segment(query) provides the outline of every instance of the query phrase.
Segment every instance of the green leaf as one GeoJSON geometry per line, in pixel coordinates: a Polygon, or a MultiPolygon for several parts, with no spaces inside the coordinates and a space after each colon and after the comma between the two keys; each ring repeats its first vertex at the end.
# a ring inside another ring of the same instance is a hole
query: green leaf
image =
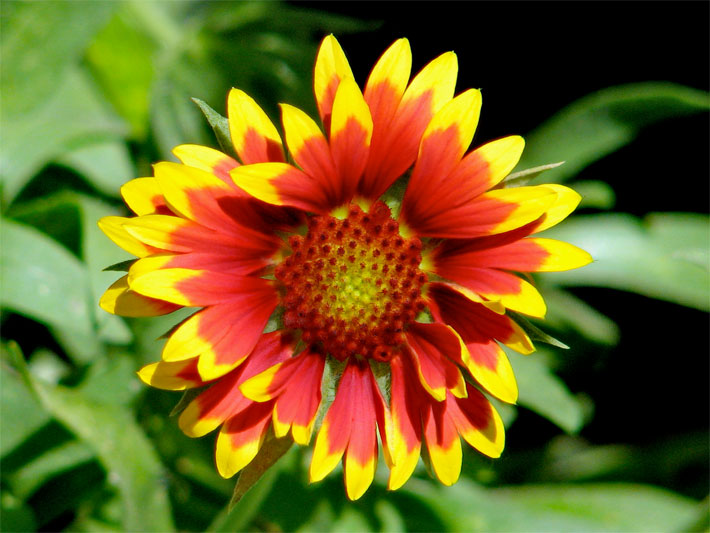
{"type": "Polygon", "coordinates": [[[146,137],[149,114],[149,94],[155,70],[154,59],[157,46],[139,25],[130,4],[124,2],[107,25],[98,34],[87,51],[87,63],[106,96],[120,114],[130,123],[133,137],[142,140],[146,137]]]}
{"type": "Polygon", "coordinates": [[[108,141],[79,147],[58,158],[57,163],[67,166],[75,170],[99,191],[113,197],[118,197],[120,188],[125,183],[134,177],[136,173],[127,147],[124,143],[116,141],[108,141]]]}
{"type": "Polygon", "coordinates": [[[193,97],[192,100],[200,109],[208,121],[214,132],[217,140],[223,152],[233,157],[236,157],[231,139],[228,120],[218,113],[202,100],[193,97]]]}
{"type": "Polygon", "coordinates": [[[643,126],[669,118],[707,111],[710,107],[710,96],[705,92],[670,83],[649,82],[608,88],[589,95],[573,103],[556,114],[526,137],[526,148],[519,164],[521,168],[533,167],[552,161],[565,161],[565,165],[545,173],[546,180],[556,182],[568,179],[593,162],[602,158],[631,142],[643,126]]]}
{"type": "Polygon", "coordinates": [[[85,336],[93,335],[93,314],[89,304],[90,290],[87,270],[72,254],[53,240],[35,229],[3,218],[0,230],[2,245],[0,252],[0,276],[3,282],[0,291],[0,303],[6,307],[49,325],[85,336]]]}
{"type": "Polygon", "coordinates": [[[411,491],[434,509],[445,520],[452,531],[489,532],[531,531],[560,532],[650,532],[683,530],[697,516],[698,504],[692,500],[662,489],[644,485],[627,484],[531,485],[485,490],[466,479],[462,479],[453,487],[438,487],[413,478],[402,491],[411,491]]]}
{"type": "Polygon", "coordinates": [[[255,458],[241,471],[230,502],[230,509],[237,505],[240,501],[255,484],[264,476],[267,471],[272,470],[277,461],[290,449],[293,444],[293,440],[289,437],[277,438],[270,432],[255,458]]]}
{"type": "Polygon", "coordinates": [[[706,215],[690,214],[658,213],[649,216],[643,221],[627,214],[606,214],[574,217],[558,227],[546,231],[546,236],[570,242],[588,251],[594,259],[593,263],[582,268],[567,272],[546,274],[546,281],[568,286],[593,286],[613,288],[633,292],[703,310],[710,310],[710,262],[708,246],[710,239],[710,220],[706,215]]]}
{"type": "Polygon", "coordinates": [[[503,181],[504,187],[514,187],[523,186],[544,172],[560,166],[564,164],[564,161],[543,165],[509,174],[503,181]]]}
{"type": "Polygon", "coordinates": [[[8,2],[2,4],[0,55],[3,59],[3,75],[0,84],[2,95],[2,115],[7,118],[11,115],[21,117],[48,98],[56,89],[58,80],[63,80],[68,69],[79,62],[84,51],[94,36],[109,19],[117,4],[113,2],[76,3],[72,2],[8,2]]]}
{"type": "MultiPolygon", "coordinates": [[[[2,431],[0,431],[0,456],[4,456],[11,452],[50,420],[48,413],[44,410],[35,396],[29,391],[18,372],[7,364],[5,356],[0,363],[0,418],[2,422],[2,431]]],[[[7,349],[3,347],[3,352],[7,349]]]]}
{"type": "Polygon", "coordinates": [[[167,493],[164,484],[164,472],[159,459],[147,438],[133,419],[131,413],[122,406],[102,403],[88,397],[79,391],[59,386],[48,387],[35,380],[29,373],[19,350],[10,351],[11,362],[29,384],[45,409],[50,412],[82,441],[94,450],[107,472],[108,481],[115,486],[120,494],[123,505],[123,526],[126,531],[172,531],[173,527],[167,493]]]}
{"type": "Polygon", "coordinates": [[[506,349],[518,383],[519,393],[518,403],[534,411],[549,420],[568,433],[575,433],[580,430],[584,423],[585,414],[582,404],[569,391],[564,383],[550,371],[546,364],[546,353],[544,349],[539,348],[535,353],[525,356],[511,350],[506,349]]]}
{"type": "Polygon", "coordinates": [[[32,177],[46,164],[61,157],[74,148],[123,137],[126,133],[126,126],[108,107],[83,69],[76,67],[67,70],[62,78],[53,81],[55,85],[51,94],[36,107],[21,116],[2,116],[0,125],[4,131],[12,131],[12,136],[5,135],[0,146],[0,167],[3,186],[2,197],[4,204],[10,203],[32,177]]]}
{"type": "Polygon", "coordinates": [[[616,345],[619,340],[619,329],[613,321],[567,291],[554,289],[546,287],[542,290],[549,310],[545,318],[546,324],[557,328],[570,327],[588,339],[606,345],[616,345]]]}
{"type": "Polygon", "coordinates": [[[2,519],[2,526],[4,531],[11,531],[20,532],[37,530],[37,522],[31,507],[27,505],[12,495],[3,491],[0,495],[0,507],[2,519]]]}
{"type": "Polygon", "coordinates": [[[578,208],[593,208],[607,210],[613,208],[616,200],[616,196],[612,187],[605,182],[596,180],[583,180],[579,181],[575,181],[572,188],[583,197],[582,198],[578,208]]]}
{"type": "Polygon", "coordinates": [[[526,319],[525,317],[518,313],[508,310],[507,314],[522,328],[532,341],[541,342],[563,349],[570,349],[567,345],[543,331],[526,319]]]}

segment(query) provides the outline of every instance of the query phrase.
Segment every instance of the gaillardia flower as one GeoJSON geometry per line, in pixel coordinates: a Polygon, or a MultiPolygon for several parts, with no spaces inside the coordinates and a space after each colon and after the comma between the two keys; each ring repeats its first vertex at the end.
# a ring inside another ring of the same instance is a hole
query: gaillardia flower
{"type": "Polygon", "coordinates": [[[432,60],[410,82],[411,54],[407,39],[397,40],[379,59],[361,92],[339,43],[331,35],[323,40],[315,63],[314,89],[321,125],[294,106],[281,105],[282,137],[262,109],[243,92],[233,88],[228,97],[229,134],[237,158],[203,146],[181,145],[173,151],[181,163],[156,163],[153,177],[133,179],[120,190],[135,217],[106,217],[99,222],[106,235],[137,258],[126,274],[109,288],[100,302],[104,310],[126,316],[157,316],[188,306],[196,311],[171,331],[158,361],[138,373],[147,384],[164,389],[204,388],[178,417],[181,430],[195,438],[221,427],[215,448],[218,473],[229,478],[252,461],[266,439],[286,437],[306,446],[320,420],[310,465],[310,481],[322,480],[343,459],[346,492],[351,499],[358,499],[373,481],[380,443],[390,474],[389,489],[397,489],[411,476],[424,446],[435,476],[447,486],[456,482],[463,461],[460,437],[487,456],[499,457],[504,445],[504,425],[484,392],[511,404],[517,400],[517,384],[501,344],[527,354],[534,346],[509,311],[542,318],[546,310],[542,297],[530,282],[514,273],[574,269],[591,261],[589,254],[571,245],[533,235],[561,221],[577,206],[580,196],[560,184],[504,188],[500,184],[518,162],[525,143],[520,136],[501,138],[467,153],[480,115],[481,93],[470,89],[454,97],[458,61],[451,51],[432,60]]]}

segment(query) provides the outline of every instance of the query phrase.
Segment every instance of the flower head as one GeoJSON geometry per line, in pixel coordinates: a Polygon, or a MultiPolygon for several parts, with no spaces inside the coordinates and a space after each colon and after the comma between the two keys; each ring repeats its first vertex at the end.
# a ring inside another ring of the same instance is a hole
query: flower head
{"type": "Polygon", "coordinates": [[[142,368],[139,376],[148,384],[168,390],[207,386],[180,415],[179,425],[188,436],[198,437],[220,427],[215,458],[220,474],[229,478],[253,460],[269,433],[308,445],[320,410],[325,413],[316,436],[310,470],[310,481],[322,480],[342,459],[349,498],[358,499],[372,482],[378,457],[378,435],[390,473],[389,488],[398,488],[411,476],[424,445],[436,476],[447,485],[458,480],[462,454],[460,437],[487,456],[499,457],[504,445],[503,423],[484,393],[513,404],[517,398],[517,384],[501,344],[528,354],[534,348],[509,311],[542,318],[545,302],[532,284],[514,273],[562,270],[582,266],[591,260],[587,253],[567,243],[531,236],[563,220],[579,203],[579,195],[560,185],[503,188],[499,185],[517,163],[525,143],[518,135],[496,140],[468,153],[481,110],[481,92],[471,89],[454,97],[458,61],[451,51],[431,61],[410,81],[411,55],[407,39],[397,40],[378,60],[362,92],[335,37],[328,36],[321,45],[315,67],[314,90],[322,126],[294,106],[280,106],[287,155],[276,127],[252,98],[234,88],[228,98],[229,132],[238,160],[210,148],[186,144],[173,150],[182,163],[157,163],[153,177],[132,180],[121,191],[136,217],[104,217],[99,226],[121,247],[138,257],[125,276],[112,285],[100,301],[105,310],[126,316],[155,316],[189,306],[197,311],[173,329],[163,349],[161,361],[142,368]],[[324,374],[336,377],[333,398],[322,398],[324,374]]]}

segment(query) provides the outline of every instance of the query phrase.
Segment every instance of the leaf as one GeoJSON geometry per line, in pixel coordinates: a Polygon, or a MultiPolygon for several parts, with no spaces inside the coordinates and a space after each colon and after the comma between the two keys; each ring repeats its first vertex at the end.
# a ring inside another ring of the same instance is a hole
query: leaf
{"type": "Polygon", "coordinates": [[[506,349],[518,383],[519,395],[518,403],[534,411],[549,420],[568,433],[577,433],[582,427],[585,420],[583,405],[569,391],[564,383],[548,369],[545,363],[545,352],[542,348],[527,357],[511,350],[506,349]]]}
{"type": "Polygon", "coordinates": [[[589,252],[594,259],[593,263],[582,268],[567,272],[546,274],[546,281],[566,286],[592,286],[613,288],[633,292],[703,310],[710,310],[710,265],[708,246],[710,239],[710,219],[705,215],[693,214],[658,213],[649,216],[643,221],[627,214],[605,214],[574,217],[562,225],[547,231],[545,236],[571,242],[589,252]]]}
{"type": "Polygon", "coordinates": [[[62,156],[72,149],[111,139],[116,140],[126,135],[126,127],[123,121],[109,110],[84,70],[74,67],[67,70],[63,77],[54,81],[53,91],[34,108],[23,115],[17,116],[2,115],[0,125],[4,131],[13,131],[12,136],[5,136],[0,144],[0,166],[3,186],[2,199],[4,204],[10,203],[32,177],[46,164],[62,156]]]}
{"type": "Polygon", "coordinates": [[[562,161],[560,162],[543,165],[509,174],[502,182],[505,187],[513,187],[524,186],[530,181],[538,176],[542,173],[548,170],[559,167],[566,162],[562,161]]]}
{"type": "Polygon", "coordinates": [[[255,458],[242,470],[234,490],[230,504],[230,511],[234,508],[251,488],[255,485],[264,474],[272,468],[275,464],[292,446],[293,442],[289,437],[277,438],[270,432],[267,436],[265,441],[255,458]]]}
{"type": "Polygon", "coordinates": [[[117,4],[112,2],[75,3],[71,2],[10,2],[2,4],[0,55],[3,59],[2,94],[2,116],[7,117],[12,115],[21,117],[49,97],[56,90],[57,81],[65,78],[66,70],[78,63],[84,51],[94,36],[109,19],[117,4]]]}
{"type": "Polygon", "coordinates": [[[583,180],[579,181],[575,181],[572,188],[583,197],[582,198],[578,208],[593,208],[607,210],[613,208],[616,200],[616,196],[612,187],[605,182],[597,180],[583,180]]]}
{"type": "Polygon", "coordinates": [[[560,328],[567,325],[588,339],[599,343],[611,346],[616,345],[619,340],[619,329],[613,321],[567,291],[553,289],[546,286],[543,291],[548,308],[548,312],[545,319],[546,323],[553,327],[560,328]]]}
{"type": "Polygon", "coordinates": [[[629,484],[585,484],[529,485],[485,490],[464,478],[452,487],[439,487],[413,478],[402,491],[410,491],[435,510],[445,520],[452,531],[493,532],[527,531],[564,532],[629,532],[633,533],[683,530],[697,516],[698,503],[669,491],[645,485],[629,484]]]}
{"type": "Polygon", "coordinates": [[[127,146],[123,142],[113,141],[107,141],[79,147],[58,158],[57,163],[64,165],[75,170],[94,187],[101,192],[113,197],[118,197],[120,187],[135,176],[135,172],[127,146]]]}
{"type": "Polygon", "coordinates": [[[586,96],[560,111],[526,137],[526,148],[519,164],[521,168],[533,167],[552,161],[564,160],[566,164],[549,172],[544,176],[551,182],[563,181],[576,175],[580,170],[631,142],[644,126],[669,118],[707,111],[710,107],[710,97],[707,93],[672,83],[648,82],[607,88],[586,96]]]}
{"type": "Polygon", "coordinates": [[[0,431],[0,456],[4,457],[11,452],[50,420],[49,416],[39,403],[36,397],[28,390],[19,373],[8,365],[4,356],[0,364],[0,418],[2,422],[2,431],[0,431]]]}
{"type": "Polygon", "coordinates": [[[0,230],[2,245],[0,252],[0,277],[3,281],[0,290],[0,304],[6,307],[49,325],[85,336],[93,335],[93,314],[89,306],[90,290],[86,268],[64,248],[50,238],[31,227],[3,218],[0,230]]]}
{"type": "Polygon", "coordinates": [[[507,314],[521,327],[530,338],[533,341],[541,342],[567,350],[570,347],[546,333],[533,324],[520,314],[512,311],[508,310],[507,314]]]}
{"type": "Polygon", "coordinates": [[[9,353],[11,362],[36,394],[44,408],[52,414],[81,440],[94,450],[106,470],[109,482],[115,486],[120,494],[123,505],[122,521],[125,531],[172,531],[173,527],[167,493],[164,482],[164,472],[159,459],[147,438],[135,422],[131,413],[122,406],[103,403],[88,398],[79,391],[60,386],[47,387],[36,380],[29,374],[22,355],[17,348],[9,353]]]}
{"type": "Polygon", "coordinates": [[[228,120],[214,110],[202,100],[193,97],[192,100],[200,109],[208,121],[214,132],[217,140],[223,152],[235,158],[236,156],[231,140],[228,120]]]}

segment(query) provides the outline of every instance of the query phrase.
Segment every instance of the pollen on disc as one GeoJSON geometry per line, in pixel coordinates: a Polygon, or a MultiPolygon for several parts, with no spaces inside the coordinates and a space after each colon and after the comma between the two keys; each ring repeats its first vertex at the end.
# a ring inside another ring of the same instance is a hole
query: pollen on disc
{"type": "Polygon", "coordinates": [[[395,348],[403,342],[403,330],[425,306],[420,290],[427,276],[419,270],[422,244],[418,238],[403,238],[399,233],[399,227],[385,203],[376,202],[367,214],[357,205],[351,205],[347,217],[341,220],[328,216],[314,216],[309,219],[307,235],[293,236],[288,240],[292,251],[275,269],[276,278],[282,283],[285,291],[283,299],[284,310],[283,321],[286,328],[302,331],[302,340],[342,360],[352,355],[387,360],[395,348]]]}

